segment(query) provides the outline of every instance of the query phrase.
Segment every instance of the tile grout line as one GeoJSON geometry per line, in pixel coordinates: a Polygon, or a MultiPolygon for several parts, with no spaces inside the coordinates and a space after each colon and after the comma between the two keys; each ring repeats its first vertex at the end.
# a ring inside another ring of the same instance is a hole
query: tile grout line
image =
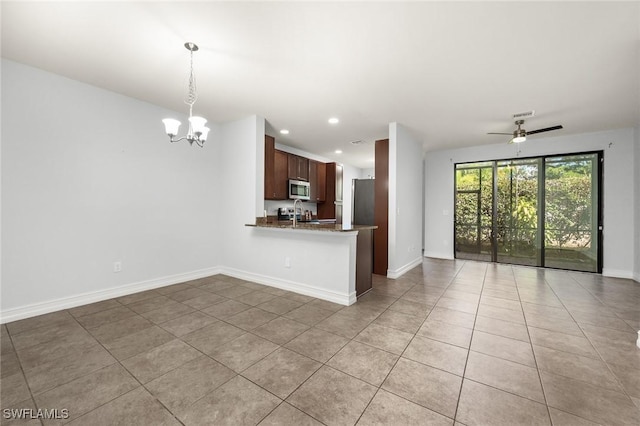
{"type": "MultiPolygon", "coordinates": [[[[566,306],[563,300],[549,283],[545,275],[544,283],[552,292],[562,306],[562,308],[571,318],[571,319],[581,331],[583,336],[589,343],[596,352],[609,371],[610,371],[610,368],[597,349],[592,343],[580,325],[575,319],[568,308],[566,306]]],[[[534,356],[534,359],[542,387],[546,405],[550,416],[550,407],[566,413],[565,410],[549,406],[546,397],[545,387],[541,378],[542,369],[541,371],[537,365],[537,358],[533,349],[533,341],[531,340],[532,351],[534,356]]],[[[611,391],[619,393],[620,392],[603,387],[571,377],[555,373],[547,372],[549,374],[580,382],[594,386],[605,391],[611,391]]],[[[555,272],[566,274],[579,285],[582,287],[580,283],[572,277],[569,271],[559,271],[553,270],[548,273],[546,269],[542,269],[543,274],[555,272]]],[[[548,348],[550,349],[569,354],[581,356],[581,355],[565,351],[558,350],[554,348],[548,348]]],[[[632,404],[635,406],[623,386],[621,386],[624,395],[628,397],[632,404]]],[[[593,421],[574,413],[568,413],[574,416],[590,421],[593,421]]],[[[547,330],[561,334],[568,334],[554,330],[547,330]]],[[[612,373],[614,378],[618,380],[616,375],[612,373]]],[[[529,326],[527,326],[527,332],[529,332],[529,326]]],[[[541,268],[534,268],[539,270],[541,268]]],[[[542,306],[548,306],[547,304],[542,306]]],[[[538,328],[537,326],[532,328],[538,328]]],[[[539,345],[545,347],[547,346],[541,345],[539,345]]],[[[526,315],[525,320],[526,322],[526,315]]]]}
{"type": "MultiPolygon", "coordinates": [[[[20,372],[29,392],[31,400],[34,406],[38,409],[39,405],[36,400],[30,385],[27,379],[22,362],[20,358],[13,342],[13,337],[4,323],[2,326],[6,328],[7,336],[10,341],[17,360],[20,368],[20,372]]],[[[43,419],[38,419],[41,425],[44,426],[43,419]]],[[[23,401],[18,401],[21,402],[23,401]]]]}
{"type": "Polygon", "coordinates": [[[469,341],[469,346],[467,351],[467,355],[465,360],[465,364],[463,369],[461,382],[455,409],[454,414],[454,422],[457,420],[458,412],[462,394],[462,389],[464,384],[468,362],[471,352],[471,347],[473,340],[473,336],[475,332],[475,325],[477,321],[478,313],[483,292],[489,265],[486,263],[485,267],[480,294],[479,295],[475,313],[473,326],[471,330],[471,335],[469,341]]]}
{"type": "MultiPolygon", "coordinates": [[[[123,360],[120,360],[114,356],[113,355],[107,348],[90,333],[90,331],[77,321],[75,317],[69,313],[74,320],[76,320],[81,327],[87,331],[92,338],[95,339],[98,344],[103,347],[103,349],[109,353],[116,361],[127,373],[131,375],[132,378],[138,382],[140,386],[133,389],[129,391],[117,396],[106,402],[94,408],[78,417],[79,418],[89,414],[90,413],[105,405],[139,388],[140,387],[144,388],[154,399],[156,401],[170,413],[181,425],[185,424],[177,417],[176,413],[175,413],[171,410],[150,391],[144,383],[140,382],[140,381],[127,367],[123,365],[121,361],[124,361],[138,355],[134,355],[123,360]]],[[[230,368],[216,360],[207,354],[194,347],[189,343],[185,341],[180,337],[177,336],[172,333],[168,332],[175,338],[171,340],[178,340],[184,343],[192,348],[198,352],[203,356],[207,357],[218,363],[219,363],[225,367],[226,368],[230,368]]],[[[199,401],[222,386],[227,383],[234,378],[241,375],[239,374],[241,373],[236,373],[233,369],[229,369],[235,373],[235,376],[224,382],[201,397],[194,401],[193,402],[193,403],[189,405],[191,406],[199,401]]],[[[185,363],[170,370],[148,382],[146,383],[149,383],[154,380],[172,372],[180,368],[186,364],[192,361],[189,361],[185,363]]],[[[226,324],[233,325],[228,323],[227,323],[221,319],[212,316],[205,313],[205,314],[214,318],[221,322],[225,322],[226,324]]],[[[150,321],[153,325],[162,328],[159,324],[157,324],[152,321],[150,321]]],[[[138,316],[144,318],[141,314],[134,311],[133,312],[138,316]]],[[[99,371],[101,369],[99,369],[80,377],[84,377],[87,375],[94,373],[95,371],[99,371]]],[[[153,349],[163,345],[153,346],[155,347],[150,349],[153,349]]],[[[241,329],[246,332],[242,335],[247,334],[247,332],[245,329],[241,329]]],[[[226,298],[228,300],[234,300],[236,299],[226,298]]],[[[113,322],[104,323],[107,324],[112,323],[117,321],[113,321],[113,322]]],[[[199,288],[192,285],[191,287],[194,288],[199,288]]],[[[185,303],[175,301],[178,303],[184,304],[185,303]]],[[[168,297],[168,296],[162,294],[162,296],[168,297]]],[[[210,292],[213,294],[217,294],[218,293],[210,292]]],[[[195,311],[199,312],[202,310],[197,310],[195,311]]],[[[222,303],[222,301],[221,301],[217,303],[222,303]]],[[[265,357],[271,354],[271,353],[265,356],[265,357]]],[[[263,359],[265,358],[261,358],[261,361],[263,359]]],[[[170,296],[169,299],[174,300],[170,298],[170,296]]],[[[216,302],[214,305],[217,304],[216,302]]],[[[206,291],[208,290],[203,290],[206,291]]],[[[172,293],[167,293],[170,294],[172,293]]],[[[221,296],[224,297],[226,296],[221,296]]],[[[127,305],[122,305],[125,306],[127,305]]],[[[231,339],[234,340],[236,339],[231,339]]],[[[54,389],[56,388],[51,388],[54,389]]]]}
{"type": "MultiPolygon", "coordinates": [[[[584,382],[585,383],[593,385],[604,390],[609,390],[615,392],[621,393],[627,397],[635,407],[635,404],[628,393],[626,389],[616,374],[612,370],[608,363],[604,358],[597,347],[593,343],[591,339],[584,330],[581,324],[576,321],[573,315],[566,306],[563,300],[558,295],[554,289],[549,284],[549,286],[572,319],[576,324],[585,338],[596,352],[600,358],[599,360],[604,364],[607,370],[615,380],[615,383],[623,390],[621,392],[599,386],[588,382],[584,382]]],[[[571,274],[567,273],[571,279],[577,283],[580,287],[606,306],[606,304],[601,301],[595,296],[591,294],[588,289],[585,289],[580,282],[575,279],[571,274]]],[[[584,381],[566,376],[559,375],[557,376],[569,378],[570,380],[584,381]]],[[[640,411],[640,407],[636,408],[640,411]]],[[[606,328],[605,326],[600,328],[606,328]]]]}
{"type": "MultiPolygon", "coordinates": [[[[160,405],[166,409],[168,413],[182,425],[184,424],[172,411],[168,409],[162,401],[160,401],[139,379],[121,362],[138,355],[134,355],[125,359],[121,360],[114,356],[112,352],[108,349],[87,329],[81,324],[80,324],[85,330],[109,355],[113,357],[116,361],[134,380],[138,382],[139,386],[125,393],[118,395],[106,402],[95,407],[77,418],[78,419],[85,416],[125,395],[129,394],[137,389],[142,388],[150,394],[160,405]]],[[[91,372],[81,377],[84,377],[94,373],[100,369],[91,372]]],[[[134,311],[136,315],[142,317],[142,315],[134,311]]],[[[176,369],[173,369],[164,374],[167,374],[176,369]]],[[[163,345],[158,345],[151,349],[153,349],[163,345]]],[[[156,327],[158,325],[152,322],[156,327]]]]}
{"type": "MultiPolygon", "coordinates": [[[[522,306],[522,300],[520,294],[520,290],[518,282],[517,275],[515,274],[514,267],[512,267],[512,272],[516,289],[516,290],[522,311],[525,324],[524,324],[529,340],[529,344],[534,361],[536,371],[542,392],[543,397],[548,417],[549,423],[553,426],[553,420],[551,416],[550,407],[547,400],[547,397],[541,375],[541,371],[538,365],[538,361],[533,346],[533,342],[530,333],[527,320],[526,315],[522,306]]],[[[545,285],[549,286],[545,278],[545,285]]]]}
{"type": "MultiPolygon", "coordinates": [[[[443,292],[438,297],[426,316],[401,353],[398,357],[393,366],[389,370],[382,382],[365,408],[356,421],[356,424],[364,414],[371,403],[381,389],[387,379],[405,352],[417,335],[417,333],[425,322],[426,322],[436,304],[443,296],[447,289],[466,264],[466,261],[461,267],[457,269],[454,275],[449,279],[449,283],[443,288],[443,292]]],[[[386,392],[388,392],[402,399],[438,414],[455,421],[455,416],[452,418],[432,409],[416,403],[391,391],[383,389],[386,392]]],[[[416,284],[410,289],[402,295],[406,294],[406,293],[420,284],[416,284]]],[[[424,274],[422,279],[424,281],[424,274]]],[[[389,309],[387,308],[383,313],[389,309]]]]}
{"type": "MultiPolygon", "coordinates": [[[[136,381],[138,382],[139,386],[129,391],[122,394],[118,395],[102,404],[101,404],[86,412],[77,417],[78,419],[86,415],[87,415],[101,407],[141,387],[143,388],[159,403],[181,424],[183,424],[168,407],[167,407],[151,393],[143,383],[128,369],[123,365],[121,361],[113,355],[111,351],[110,351],[91,333],[90,329],[88,329],[81,323],[78,320],[70,311],[69,309],[64,310],[84,331],[88,333],[89,336],[111,356],[114,358],[115,362],[106,366],[99,368],[81,376],[73,379],[67,382],[59,384],[52,388],[45,391],[41,392],[42,393],[48,392],[59,387],[67,384],[87,376],[110,366],[117,363],[136,381]]],[[[109,308],[86,315],[93,315],[93,314],[103,312],[113,308],[109,308]]],[[[141,314],[134,311],[129,308],[127,309],[131,310],[137,316],[144,318],[141,314]]],[[[127,307],[116,299],[106,299],[109,300],[114,300],[122,306],[127,307]]],[[[38,406],[32,393],[30,387],[29,388],[35,405],[38,406]]],[[[113,323],[118,321],[114,321],[106,322],[102,325],[113,323]]],[[[177,367],[165,373],[167,374],[180,367],[177,367]]],[[[181,340],[177,336],[173,335],[173,338],[181,340]]],[[[22,364],[18,357],[18,359],[22,370],[22,364]]],[[[151,323],[156,326],[160,326],[152,322],[151,323]]],[[[34,329],[45,327],[43,326],[41,327],[35,327],[34,329]]],[[[197,348],[193,348],[201,353],[197,348]]],[[[127,359],[131,358],[136,355],[126,358],[127,359]]],[[[155,348],[163,345],[159,345],[154,347],[155,348]]],[[[84,314],[79,317],[86,316],[84,314]]],[[[207,356],[206,353],[202,355],[207,356]]],[[[26,381],[26,375],[24,380],[26,381]]],[[[189,343],[183,342],[187,344],[189,343]]],[[[28,386],[28,382],[26,382],[28,386]]]]}
{"type": "MultiPolygon", "coordinates": [[[[392,354],[398,357],[389,370],[382,381],[369,401],[358,417],[354,424],[357,424],[360,420],[371,404],[380,391],[381,390],[391,393],[391,394],[403,399],[404,400],[423,408],[433,412],[450,419],[456,421],[450,417],[431,409],[426,407],[422,405],[409,400],[404,397],[386,389],[382,389],[382,387],[387,379],[402,357],[402,356],[407,349],[411,344],[411,343],[415,338],[416,337],[418,332],[422,326],[424,324],[431,313],[431,312],[444,293],[451,283],[462,269],[462,267],[464,267],[464,265],[457,269],[455,274],[452,276],[444,290],[433,305],[429,310],[429,312],[426,317],[422,320],[422,322],[405,347],[400,354],[401,355],[394,354],[392,354]]],[[[421,284],[416,284],[406,291],[399,297],[395,298],[397,302],[399,300],[400,300],[403,296],[414,288],[420,285],[421,284]]],[[[380,313],[376,319],[385,312],[389,310],[389,307],[387,307],[385,310],[380,313]]],[[[422,280],[424,283],[424,272],[423,270],[422,280]]],[[[376,320],[374,319],[369,325],[373,323],[376,320]]],[[[374,348],[376,346],[366,345],[374,348]]],[[[385,351],[385,352],[390,353],[392,352],[385,351]]],[[[424,287],[424,284],[421,285],[424,287]]],[[[393,303],[390,305],[389,306],[393,305],[393,303]]],[[[392,327],[388,327],[386,328],[390,328],[392,327]]],[[[362,342],[357,342],[360,343],[362,342]]],[[[357,379],[360,380],[362,379],[357,379]]]]}

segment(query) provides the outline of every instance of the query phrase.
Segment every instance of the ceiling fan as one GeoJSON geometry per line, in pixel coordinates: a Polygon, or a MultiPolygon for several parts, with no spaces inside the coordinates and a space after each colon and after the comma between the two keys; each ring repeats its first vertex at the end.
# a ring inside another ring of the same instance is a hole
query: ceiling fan
{"type": "Polygon", "coordinates": [[[526,131],[525,129],[521,127],[524,123],[524,120],[520,119],[515,121],[516,127],[518,128],[511,133],[495,133],[491,132],[486,134],[504,135],[508,135],[513,136],[509,143],[520,143],[525,141],[528,134],[529,135],[556,130],[563,129],[563,125],[558,125],[546,128],[539,129],[530,131],[526,131]]]}

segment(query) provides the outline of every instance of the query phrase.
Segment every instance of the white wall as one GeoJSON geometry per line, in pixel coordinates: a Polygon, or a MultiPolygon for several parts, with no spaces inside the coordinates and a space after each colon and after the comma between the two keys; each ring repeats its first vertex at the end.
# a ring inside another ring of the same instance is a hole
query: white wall
{"type": "Polygon", "coordinates": [[[634,156],[635,160],[634,175],[635,200],[633,209],[635,213],[635,243],[634,276],[634,280],[640,282],[640,124],[634,130],[634,137],[635,141],[634,148],[634,156]]]}
{"type": "Polygon", "coordinates": [[[185,142],[170,145],[160,119],[179,114],[152,105],[10,61],[2,60],[2,270],[1,307],[3,320],[11,319],[12,314],[31,315],[116,294],[212,274],[220,260],[220,240],[216,235],[216,224],[221,217],[222,202],[218,176],[220,127],[213,125],[206,148],[191,147],[185,142]],[[122,261],[122,273],[113,273],[113,261],[122,261]]]}
{"type": "Polygon", "coordinates": [[[362,169],[362,179],[376,178],[375,177],[375,169],[373,168],[365,168],[367,169],[362,169]]]}
{"type": "MultiPolygon", "coordinates": [[[[628,278],[633,277],[634,265],[634,209],[634,205],[634,190],[630,180],[634,175],[634,133],[632,128],[611,131],[567,136],[531,139],[519,146],[521,150],[520,157],[604,150],[604,240],[603,244],[604,256],[603,274],[628,278]]],[[[517,147],[504,143],[492,145],[478,146],[469,148],[427,152],[425,165],[425,256],[441,258],[453,258],[454,163],[489,160],[515,157],[517,147]]]]}
{"type": "Polygon", "coordinates": [[[391,278],[396,278],[421,262],[422,258],[421,254],[423,225],[422,217],[423,203],[423,157],[421,143],[405,126],[397,123],[390,123],[389,128],[389,221],[388,270],[387,275],[391,278]]]}

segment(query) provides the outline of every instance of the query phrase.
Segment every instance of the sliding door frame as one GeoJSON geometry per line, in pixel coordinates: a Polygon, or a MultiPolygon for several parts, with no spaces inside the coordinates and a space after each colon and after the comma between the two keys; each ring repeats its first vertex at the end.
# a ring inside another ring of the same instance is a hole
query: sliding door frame
{"type": "Polygon", "coordinates": [[[597,206],[597,228],[591,231],[597,241],[597,266],[596,271],[590,273],[602,273],[604,252],[603,241],[603,223],[604,151],[590,151],[541,155],[524,157],[500,158],[502,159],[468,161],[453,163],[454,182],[453,193],[454,200],[453,215],[453,244],[454,258],[457,258],[456,242],[457,228],[457,165],[492,162],[492,190],[492,212],[491,247],[491,262],[497,263],[497,245],[495,231],[497,227],[497,189],[497,168],[498,162],[505,161],[530,160],[539,159],[538,182],[538,235],[540,239],[540,247],[538,258],[539,267],[553,269],[568,270],[572,269],[549,267],[545,265],[545,242],[546,184],[546,159],[555,157],[589,155],[596,155],[597,161],[597,206]]]}

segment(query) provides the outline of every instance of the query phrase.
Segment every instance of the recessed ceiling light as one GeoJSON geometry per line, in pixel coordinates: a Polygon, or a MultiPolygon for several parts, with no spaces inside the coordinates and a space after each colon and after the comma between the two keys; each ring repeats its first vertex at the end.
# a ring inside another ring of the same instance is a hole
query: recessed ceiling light
{"type": "Polygon", "coordinates": [[[339,150],[335,150],[335,153],[338,154],[340,154],[344,151],[337,149],[339,150]]]}
{"type": "Polygon", "coordinates": [[[337,124],[339,123],[339,119],[335,117],[333,117],[328,120],[329,124],[337,124]]]}
{"type": "Polygon", "coordinates": [[[284,135],[285,135],[289,134],[289,130],[285,129],[280,130],[280,133],[284,135]]]}

